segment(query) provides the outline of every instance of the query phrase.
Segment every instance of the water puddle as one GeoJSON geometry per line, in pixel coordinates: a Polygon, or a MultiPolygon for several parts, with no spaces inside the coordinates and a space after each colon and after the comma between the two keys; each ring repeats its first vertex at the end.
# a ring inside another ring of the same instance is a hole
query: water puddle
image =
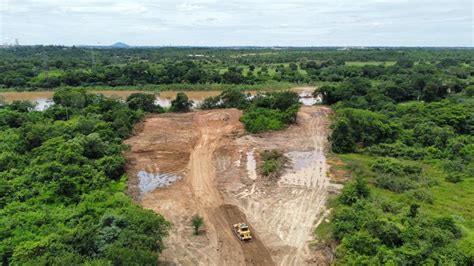
{"type": "Polygon", "coordinates": [[[286,156],[291,160],[292,164],[292,168],[288,170],[286,174],[282,176],[279,182],[280,184],[285,185],[308,187],[318,188],[319,187],[327,186],[328,184],[326,173],[327,170],[325,154],[321,151],[312,150],[314,151],[295,151],[286,153],[286,156]]]}
{"type": "Polygon", "coordinates": [[[250,179],[255,180],[256,180],[257,176],[256,167],[256,161],[254,155],[254,150],[252,149],[251,151],[247,152],[247,162],[246,166],[248,175],[250,179]]]}
{"type": "Polygon", "coordinates": [[[45,98],[39,98],[34,101],[36,105],[35,106],[35,110],[37,111],[41,111],[45,110],[54,104],[53,100],[45,98]]]}
{"type": "Polygon", "coordinates": [[[141,193],[151,192],[152,191],[158,188],[160,188],[165,187],[170,185],[178,180],[182,179],[182,177],[172,174],[149,173],[144,171],[140,171],[137,175],[139,179],[139,185],[138,185],[141,193]]]}
{"type": "Polygon", "coordinates": [[[322,102],[322,98],[318,96],[319,97],[314,97],[311,91],[303,91],[298,93],[300,98],[300,102],[304,105],[307,106],[311,106],[322,102]]]}

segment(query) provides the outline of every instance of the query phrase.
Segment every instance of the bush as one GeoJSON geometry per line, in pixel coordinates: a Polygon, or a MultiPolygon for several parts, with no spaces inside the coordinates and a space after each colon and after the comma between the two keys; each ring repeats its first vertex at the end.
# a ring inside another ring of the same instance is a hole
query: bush
{"type": "Polygon", "coordinates": [[[272,178],[276,178],[280,176],[285,168],[288,162],[288,158],[281,152],[277,150],[266,150],[261,153],[261,158],[263,162],[261,166],[261,170],[260,170],[263,175],[272,178]]]}
{"type": "Polygon", "coordinates": [[[414,191],[413,191],[411,195],[417,200],[421,201],[426,203],[433,204],[434,200],[431,194],[425,189],[418,189],[414,191]]]}
{"type": "Polygon", "coordinates": [[[174,112],[188,112],[192,106],[193,105],[193,101],[190,101],[187,96],[187,95],[181,92],[177,93],[176,99],[171,102],[171,111],[174,112]]]}
{"type": "Polygon", "coordinates": [[[205,98],[199,106],[199,108],[200,108],[204,110],[221,108],[221,101],[220,96],[213,96],[215,97],[211,97],[205,98]]]}
{"type": "Polygon", "coordinates": [[[397,160],[392,158],[380,158],[373,163],[371,167],[372,171],[379,173],[388,174],[399,175],[397,176],[404,175],[416,175],[421,174],[422,168],[416,165],[412,164],[408,164],[397,160]]]}
{"type": "Polygon", "coordinates": [[[200,216],[196,214],[192,218],[192,225],[194,229],[194,234],[197,235],[199,234],[199,229],[204,225],[204,221],[203,217],[200,216]]]}
{"type": "Polygon", "coordinates": [[[156,98],[154,94],[142,93],[133,93],[127,97],[126,102],[131,110],[141,110],[145,112],[163,112],[162,107],[155,103],[156,102],[156,98]]]}
{"type": "Polygon", "coordinates": [[[418,185],[409,178],[405,176],[384,175],[380,175],[375,178],[375,185],[381,188],[387,189],[391,191],[399,193],[415,188],[418,185]]]}
{"type": "Polygon", "coordinates": [[[345,185],[340,194],[338,198],[339,202],[340,202],[345,205],[351,205],[357,202],[358,200],[368,198],[370,194],[370,191],[367,184],[366,180],[362,178],[358,177],[354,181],[349,183],[345,185]]]}
{"type": "Polygon", "coordinates": [[[453,183],[459,183],[463,181],[464,179],[464,175],[460,173],[451,173],[444,179],[447,181],[453,183]]]}
{"type": "Polygon", "coordinates": [[[296,115],[298,110],[298,106],[295,106],[285,111],[263,108],[254,108],[247,110],[240,120],[245,126],[246,130],[252,133],[258,133],[266,131],[277,130],[283,129],[296,120],[296,115]]]}

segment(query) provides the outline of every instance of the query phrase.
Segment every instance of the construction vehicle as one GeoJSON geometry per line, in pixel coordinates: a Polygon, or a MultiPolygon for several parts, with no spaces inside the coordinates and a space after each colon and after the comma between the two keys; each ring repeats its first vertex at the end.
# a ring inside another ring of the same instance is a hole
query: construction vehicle
{"type": "Polygon", "coordinates": [[[252,239],[251,233],[249,227],[246,223],[238,223],[233,225],[233,230],[237,236],[241,241],[250,240],[252,239]]]}

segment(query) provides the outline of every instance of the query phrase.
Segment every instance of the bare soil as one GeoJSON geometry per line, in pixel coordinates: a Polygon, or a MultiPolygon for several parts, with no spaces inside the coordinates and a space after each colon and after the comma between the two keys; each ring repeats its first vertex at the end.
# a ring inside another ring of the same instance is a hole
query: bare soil
{"type": "Polygon", "coordinates": [[[310,248],[314,229],[328,214],[325,205],[329,192],[339,188],[329,181],[326,159],[329,108],[325,107],[303,107],[298,114],[297,123],[286,130],[258,135],[246,135],[243,125],[239,121],[241,111],[232,109],[201,111],[184,114],[163,114],[151,116],[145,120],[136,135],[125,141],[132,147],[126,155],[128,159],[129,192],[143,206],[163,215],[174,224],[166,242],[167,246],[160,259],[161,264],[170,265],[306,265],[313,264],[324,265],[330,263],[328,258],[310,248]],[[255,165],[259,165],[259,152],[266,149],[278,149],[286,153],[293,161],[292,166],[276,181],[255,174],[255,165]],[[168,186],[144,193],[138,188],[138,171],[176,175],[184,178],[168,186]],[[254,237],[250,242],[241,242],[234,234],[230,226],[239,222],[248,222],[254,237]],[[200,235],[194,235],[190,220],[195,213],[204,217],[205,227],[200,235]]]}

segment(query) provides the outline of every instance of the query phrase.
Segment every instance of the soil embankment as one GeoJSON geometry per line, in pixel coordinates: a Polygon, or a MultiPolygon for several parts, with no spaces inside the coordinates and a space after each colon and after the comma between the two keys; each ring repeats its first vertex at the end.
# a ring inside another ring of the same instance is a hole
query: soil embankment
{"type": "Polygon", "coordinates": [[[239,121],[241,111],[233,109],[201,111],[184,114],[162,114],[149,117],[135,136],[126,141],[132,148],[127,154],[129,162],[128,173],[130,177],[129,191],[144,207],[162,214],[174,224],[167,242],[167,248],[162,255],[162,263],[173,265],[298,265],[322,262],[311,254],[309,245],[315,225],[326,216],[325,204],[327,196],[333,185],[329,182],[324,152],[327,145],[329,107],[303,107],[298,115],[298,123],[283,131],[254,136],[245,134],[243,126],[239,121]],[[259,164],[259,150],[276,148],[282,150],[293,160],[293,166],[278,180],[268,180],[260,176],[255,177],[255,166],[259,164]],[[232,233],[231,224],[245,222],[250,224],[254,239],[249,242],[242,242],[232,233]],[[141,188],[150,186],[144,183],[143,175],[160,178],[164,175],[175,182],[155,182],[157,188],[145,193],[141,188]],[[202,234],[194,236],[190,218],[195,214],[203,215],[206,225],[202,234]]]}

